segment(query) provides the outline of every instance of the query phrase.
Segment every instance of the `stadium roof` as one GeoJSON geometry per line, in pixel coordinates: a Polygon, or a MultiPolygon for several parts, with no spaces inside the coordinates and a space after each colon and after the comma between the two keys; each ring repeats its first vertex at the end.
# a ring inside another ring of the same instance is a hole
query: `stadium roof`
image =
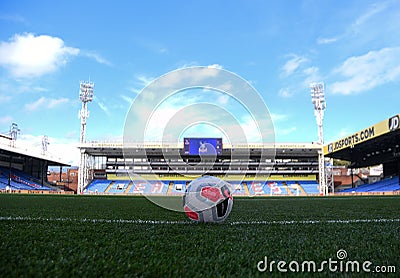
{"type": "Polygon", "coordinates": [[[351,162],[350,167],[356,168],[370,166],[393,161],[400,159],[400,114],[384,120],[372,126],[366,128],[360,131],[324,146],[324,154],[329,157],[349,161],[351,162]]]}
{"type": "MultiPolygon", "coordinates": [[[[112,142],[88,142],[79,146],[80,149],[84,149],[89,155],[98,156],[123,156],[123,149],[138,150],[139,153],[142,150],[146,150],[146,154],[162,155],[162,149],[183,149],[183,142],[179,143],[144,142],[140,143],[132,143],[112,142]]],[[[267,149],[272,151],[274,147],[277,155],[282,154],[297,156],[295,155],[308,156],[315,156],[320,148],[319,145],[312,143],[277,143],[273,144],[253,143],[245,143],[235,144],[223,143],[223,150],[250,150],[250,154],[260,152],[260,149],[267,149]]]]}
{"type": "Polygon", "coordinates": [[[11,156],[13,159],[18,158],[23,159],[27,157],[31,157],[37,160],[47,161],[48,166],[71,166],[67,163],[63,162],[58,158],[52,156],[40,154],[36,154],[32,152],[27,149],[22,149],[9,146],[4,144],[0,144],[0,161],[3,160],[7,160],[11,156]]]}

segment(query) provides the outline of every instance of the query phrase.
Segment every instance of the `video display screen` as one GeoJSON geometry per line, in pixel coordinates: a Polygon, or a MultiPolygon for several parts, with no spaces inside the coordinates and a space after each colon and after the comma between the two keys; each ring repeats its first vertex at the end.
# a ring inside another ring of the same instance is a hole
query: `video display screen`
{"type": "Polygon", "coordinates": [[[222,153],[222,138],[184,138],[184,154],[189,155],[221,155],[222,153]]]}

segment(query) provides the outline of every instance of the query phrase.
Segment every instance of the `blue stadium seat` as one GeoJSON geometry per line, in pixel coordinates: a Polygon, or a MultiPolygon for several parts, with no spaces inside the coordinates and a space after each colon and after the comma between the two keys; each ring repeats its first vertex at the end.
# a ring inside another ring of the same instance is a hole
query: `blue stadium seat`
{"type": "MultiPolygon", "coordinates": [[[[46,186],[42,186],[39,182],[38,183],[34,177],[22,171],[12,168],[11,171],[12,178],[10,182],[11,189],[24,190],[50,190],[52,189],[46,186]]],[[[4,183],[4,179],[6,179],[5,183],[8,184],[8,181],[9,169],[4,167],[0,167],[0,176],[3,180],[3,184],[4,183]]]]}
{"type": "Polygon", "coordinates": [[[84,191],[86,192],[84,193],[104,193],[112,181],[108,180],[93,180],[86,188],[84,191]]]}
{"type": "Polygon", "coordinates": [[[319,183],[318,185],[317,181],[301,181],[300,184],[304,190],[307,194],[319,194],[319,188],[318,190],[319,183]]]}
{"type": "Polygon", "coordinates": [[[130,182],[131,181],[115,181],[114,183],[109,190],[108,193],[124,193],[128,186],[130,182]]]}
{"type": "Polygon", "coordinates": [[[350,188],[340,191],[341,193],[356,192],[387,192],[400,190],[399,178],[397,175],[396,177],[390,178],[385,179],[374,183],[362,185],[357,187],[358,188],[350,188]]]}

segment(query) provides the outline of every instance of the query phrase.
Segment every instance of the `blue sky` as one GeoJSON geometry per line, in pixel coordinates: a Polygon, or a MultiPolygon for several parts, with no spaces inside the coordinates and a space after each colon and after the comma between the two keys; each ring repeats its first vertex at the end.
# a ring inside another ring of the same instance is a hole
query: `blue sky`
{"type": "MultiPolygon", "coordinates": [[[[210,66],[228,70],[248,80],[264,99],[274,123],[276,142],[317,142],[317,133],[309,89],[309,82],[321,81],[325,83],[327,107],[324,121],[326,142],[340,138],[399,113],[400,57],[400,5],[398,1],[294,1],[1,1],[0,10],[0,133],[7,133],[12,122],[16,122],[21,130],[20,141],[28,141],[38,146],[43,135],[49,136],[50,144],[49,149],[73,163],[76,156],[67,150],[79,140],[80,121],[77,116],[80,106],[78,95],[80,81],[89,79],[95,83],[95,100],[89,104],[90,116],[88,120],[87,136],[89,140],[119,140],[122,135],[126,115],[134,98],[152,80],[172,70],[189,66],[210,66]]],[[[182,102],[188,99],[182,94],[182,102]]]]}

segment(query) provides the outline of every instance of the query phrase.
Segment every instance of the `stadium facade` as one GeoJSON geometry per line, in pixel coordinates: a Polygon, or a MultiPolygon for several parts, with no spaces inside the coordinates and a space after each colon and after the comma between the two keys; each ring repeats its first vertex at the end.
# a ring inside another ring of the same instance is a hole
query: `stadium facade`
{"type": "Polygon", "coordinates": [[[326,179],[332,178],[330,192],[334,191],[332,159],[338,159],[349,161],[351,169],[383,164],[383,180],[370,185],[366,184],[355,189],[353,181],[350,189],[343,192],[358,193],[393,193],[400,192],[399,176],[400,172],[400,113],[337,141],[325,145],[321,150],[321,144],[307,143],[243,144],[229,144],[213,138],[192,138],[196,143],[213,142],[215,151],[212,155],[201,155],[199,148],[197,153],[191,149],[190,140],[177,143],[148,143],[96,142],[85,143],[80,146],[80,151],[88,157],[85,173],[85,193],[140,194],[182,194],[190,181],[205,174],[221,177],[234,185],[236,195],[306,195],[319,194],[319,155],[322,151],[331,162],[325,161],[326,172],[326,179]]]}
{"type": "MultiPolygon", "coordinates": [[[[192,180],[205,174],[219,177],[233,184],[237,195],[299,195],[318,194],[318,151],[322,149],[319,145],[310,143],[242,144],[230,144],[224,143],[216,147],[216,151],[210,155],[192,154],[184,142],[176,143],[136,143],[108,142],[91,142],[80,145],[81,152],[88,156],[88,161],[85,180],[85,193],[141,194],[178,194],[183,193],[188,183],[192,180]]],[[[210,141],[214,138],[203,138],[210,141]]]]}

